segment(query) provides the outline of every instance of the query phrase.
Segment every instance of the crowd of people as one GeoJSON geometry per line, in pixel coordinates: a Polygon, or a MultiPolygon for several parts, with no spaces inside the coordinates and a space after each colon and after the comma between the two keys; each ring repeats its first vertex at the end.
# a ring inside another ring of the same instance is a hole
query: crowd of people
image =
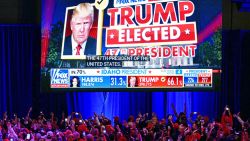
{"type": "Polygon", "coordinates": [[[199,113],[193,112],[188,116],[184,107],[184,112],[177,113],[173,105],[174,115],[169,114],[165,118],[159,119],[155,113],[150,114],[146,113],[144,114],[139,113],[136,117],[130,115],[127,120],[121,121],[118,116],[113,117],[113,122],[102,114],[98,116],[95,112],[92,118],[87,119],[83,119],[81,113],[75,112],[66,117],[63,112],[59,120],[52,112],[47,119],[42,111],[37,118],[31,118],[30,115],[32,108],[30,108],[28,114],[23,119],[14,114],[13,118],[9,118],[7,113],[3,113],[3,119],[0,120],[0,141],[21,141],[25,140],[45,141],[49,140],[54,141],[200,141],[222,141],[226,140],[249,141],[250,125],[248,121],[244,121],[239,114],[232,114],[228,106],[226,106],[220,120],[211,121],[208,116],[204,116],[199,113]]]}

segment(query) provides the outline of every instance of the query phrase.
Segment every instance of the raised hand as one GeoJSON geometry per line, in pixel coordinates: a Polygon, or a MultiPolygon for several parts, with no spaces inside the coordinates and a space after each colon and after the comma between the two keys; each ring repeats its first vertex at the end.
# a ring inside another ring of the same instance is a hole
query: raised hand
{"type": "Polygon", "coordinates": [[[29,108],[29,114],[32,110],[32,107],[29,108]]]}

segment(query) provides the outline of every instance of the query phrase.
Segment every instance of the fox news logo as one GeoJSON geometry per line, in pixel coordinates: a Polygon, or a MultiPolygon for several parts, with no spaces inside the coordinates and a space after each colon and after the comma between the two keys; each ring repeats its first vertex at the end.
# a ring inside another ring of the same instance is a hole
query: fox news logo
{"type": "Polygon", "coordinates": [[[55,88],[60,87],[58,88],[64,87],[68,87],[69,83],[69,77],[68,70],[64,69],[51,69],[51,87],[55,88]]]}

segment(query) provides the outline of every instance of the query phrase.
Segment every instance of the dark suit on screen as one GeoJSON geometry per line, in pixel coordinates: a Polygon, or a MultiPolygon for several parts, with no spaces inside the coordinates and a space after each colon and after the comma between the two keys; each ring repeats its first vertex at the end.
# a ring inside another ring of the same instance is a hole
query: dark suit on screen
{"type": "MultiPolygon", "coordinates": [[[[96,39],[92,38],[93,37],[88,37],[84,52],[84,55],[96,55],[96,39]]],[[[72,45],[71,36],[69,36],[65,38],[64,47],[63,55],[72,55],[72,45]]]]}

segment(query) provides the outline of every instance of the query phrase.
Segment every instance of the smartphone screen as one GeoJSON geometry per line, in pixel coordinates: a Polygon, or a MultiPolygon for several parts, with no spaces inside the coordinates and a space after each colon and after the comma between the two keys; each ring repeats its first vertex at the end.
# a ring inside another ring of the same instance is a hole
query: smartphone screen
{"type": "Polygon", "coordinates": [[[30,139],[30,134],[27,134],[27,135],[26,139],[30,139]]]}

